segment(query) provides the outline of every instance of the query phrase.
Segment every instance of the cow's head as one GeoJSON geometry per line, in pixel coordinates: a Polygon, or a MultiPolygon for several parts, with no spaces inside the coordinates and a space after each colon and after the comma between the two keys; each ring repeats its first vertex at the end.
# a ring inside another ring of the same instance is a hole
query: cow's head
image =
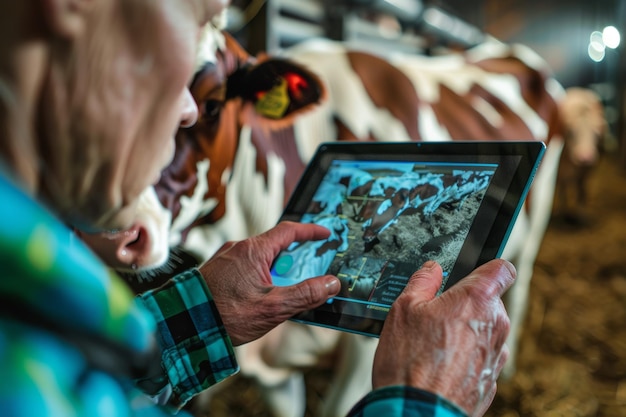
{"type": "Polygon", "coordinates": [[[605,118],[603,105],[600,98],[593,90],[576,87],[567,88],[564,98],[559,102],[559,109],[563,123],[563,130],[565,141],[564,157],[567,157],[573,166],[583,168],[592,166],[597,163],[600,153],[610,139],[609,129],[605,118]]]}
{"type": "Polygon", "coordinates": [[[196,101],[199,112],[198,122],[192,127],[180,129],[176,136],[176,151],[173,161],[163,172],[160,181],[142,195],[143,204],[135,225],[127,231],[95,235],[80,235],[108,264],[118,270],[135,273],[162,265],[166,260],[171,246],[182,242],[191,228],[200,223],[212,223],[218,221],[226,211],[226,195],[242,131],[246,132],[257,151],[255,171],[267,181],[267,162],[263,155],[278,144],[274,143],[276,133],[291,129],[294,118],[313,107],[323,99],[325,93],[320,80],[302,66],[284,59],[250,56],[229,34],[208,28],[199,55],[196,73],[190,85],[190,90],[196,101]]]}

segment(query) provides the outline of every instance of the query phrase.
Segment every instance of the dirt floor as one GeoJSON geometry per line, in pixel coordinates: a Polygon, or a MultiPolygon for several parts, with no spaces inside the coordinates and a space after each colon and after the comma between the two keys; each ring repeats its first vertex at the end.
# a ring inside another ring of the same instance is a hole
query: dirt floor
{"type": "MultiPolygon", "coordinates": [[[[606,156],[594,173],[589,184],[589,198],[587,222],[576,226],[556,217],[552,220],[542,246],[532,282],[529,309],[521,342],[517,374],[510,381],[500,381],[498,394],[487,417],[533,417],[538,416],[561,417],[626,417],[626,164],[613,156],[606,156]]],[[[230,386],[215,395],[207,415],[214,416],[270,416],[255,386],[241,376],[230,380],[230,386]]],[[[328,383],[329,369],[306,371],[305,377],[308,385],[308,400],[306,417],[311,416],[322,397],[328,383]]]]}
{"type": "Polygon", "coordinates": [[[490,416],[534,416],[611,417],[626,416],[626,170],[616,157],[607,157],[602,162],[589,183],[588,223],[577,227],[557,217],[553,219],[543,242],[532,281],[530,305],[523,336],[517,374],[512,380],[500,384],[498,396],[491,409],[490,416]]]}

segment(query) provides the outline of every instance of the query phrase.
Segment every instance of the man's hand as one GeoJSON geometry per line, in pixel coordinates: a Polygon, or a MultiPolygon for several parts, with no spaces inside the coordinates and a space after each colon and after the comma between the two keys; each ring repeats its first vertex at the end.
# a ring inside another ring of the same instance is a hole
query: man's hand
{"type": "Polygon", "coordinates": [[[507,261],[493,260],[478,268],[441,295],[434,297],[442,282],[442,269],[436,262],[428,262],[412,276],[407,286],[392,306],[382,331],[374,362],[373,377],[373,388],[394,385],[408,385],[438,394],[455,403],[472,416],[480,416],[487,410],[496,393],[496,380],[508,356],[508,349],[505,344],[510,324],[501,299],[502,294],[512,285],[516,274],[514,267],[507,261]]]}
{"type": "Polygon", "coordinates": [[[296,285],[287,287],[273,287],[270,272],[271,264],[280,251],[295,241],[320,240],[328,237],[330,233],[326,228],[311,224],[299,224],[291,222],[283,222],[264,234],[235,243],[231,242],[224,245],[213,257],[200,267],[200,271],[205,279],[214,298],[225,327],[234,345],[239,345],[256,339],[297,313],[319,306],[339,292],[340,286],[338,279],[332,276],[325,276],[306,280],[296,285]]]}

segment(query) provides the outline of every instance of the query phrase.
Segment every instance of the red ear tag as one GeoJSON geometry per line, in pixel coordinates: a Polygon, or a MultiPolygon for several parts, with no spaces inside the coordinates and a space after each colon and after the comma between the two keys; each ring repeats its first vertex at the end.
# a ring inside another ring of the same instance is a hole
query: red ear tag
{"type": "Polygon", "coordinates": [[[289,105],[290,101],[289,95],[287,90],[288,86],[287,81],[283,78],[279,84],[273,87],[268,91],[265,94],[257,93],[257,100],[255,104],[255,108],[258,113],[266,117],[277,119],[284,115],[289,105]]]}
{"type": "Polygon", "coordinates": [[[308,83],[305,78],[304,78],[298,74],[294,73],[287,73],[285,76],[289,89],[289,91],[293,97],[297,100],[302,100],[302,92],[308,87],[308,83]]]}

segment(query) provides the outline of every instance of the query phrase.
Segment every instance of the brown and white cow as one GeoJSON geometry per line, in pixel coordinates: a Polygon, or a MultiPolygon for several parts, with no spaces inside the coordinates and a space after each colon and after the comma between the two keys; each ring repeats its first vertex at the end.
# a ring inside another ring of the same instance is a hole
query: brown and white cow
{"type": "Polygon", "coordinates": [[[615,144],[607,123],[601,98],[592,89],[577,87],[571,87],[566,90],[565,96],[559,103],[560,114],[566,128],[563,133],[565,144],[559,165],[559,169],[555,205],[555,215],[573,223],[580,223],[585,221],[588,198],[587,182],[603,153],[611,151],[615,144]]]}
{"type": "MultiPolygon", "coordinates": [[[[218,38],[217,60],[203,62],[190,87],[201,111],[198,125],[178,132],[176,157],[155,188],[161,202],[172,218],[168,236],[148,235],[147,218],[130,233],[122,233],[99,242],[90,239],[92,246],[115,267],[138,271],[149,269],[146,243],[158,241],[162,247],[181,245],[205,260],[226,241],[241,239],[273,227],[303,168],[319,143],[332,140],[406,141],[481,140],[540,140],[548,143],[548,149],[531,191],[527,209],[520,216],[502,256],[515,262],[519,279],[508,295],[512,329],[509,344],[513,366],[517,337],[524,315],[528,288],[533,266],[550,214],[562,141],[555,134],[560,127],[556,102],[563,93],[542,60],[527,48],[491,41],[461,54],[438,57],[395,55],[383,58],[371,54],[346,49],[341,43],[319,40],[304,43],[285,52],[283,57],[300,64],[296,67],[281,59],[256,59],[248,55],[231,37],[218,38]],[[312,109],[309,103],[320,103],[312,109]]],[[[371,362],[376,345],[376,339],[288,322],[258,341],[238,351],[243,372],[257,378],[277,415],[302,415],[304,397],[286,396],[284,387],[300,375],[291,370],[316,364],[320,357],[340,347],[339,362],[320,415],[343,415],[370,386],[371,362]]]]}

